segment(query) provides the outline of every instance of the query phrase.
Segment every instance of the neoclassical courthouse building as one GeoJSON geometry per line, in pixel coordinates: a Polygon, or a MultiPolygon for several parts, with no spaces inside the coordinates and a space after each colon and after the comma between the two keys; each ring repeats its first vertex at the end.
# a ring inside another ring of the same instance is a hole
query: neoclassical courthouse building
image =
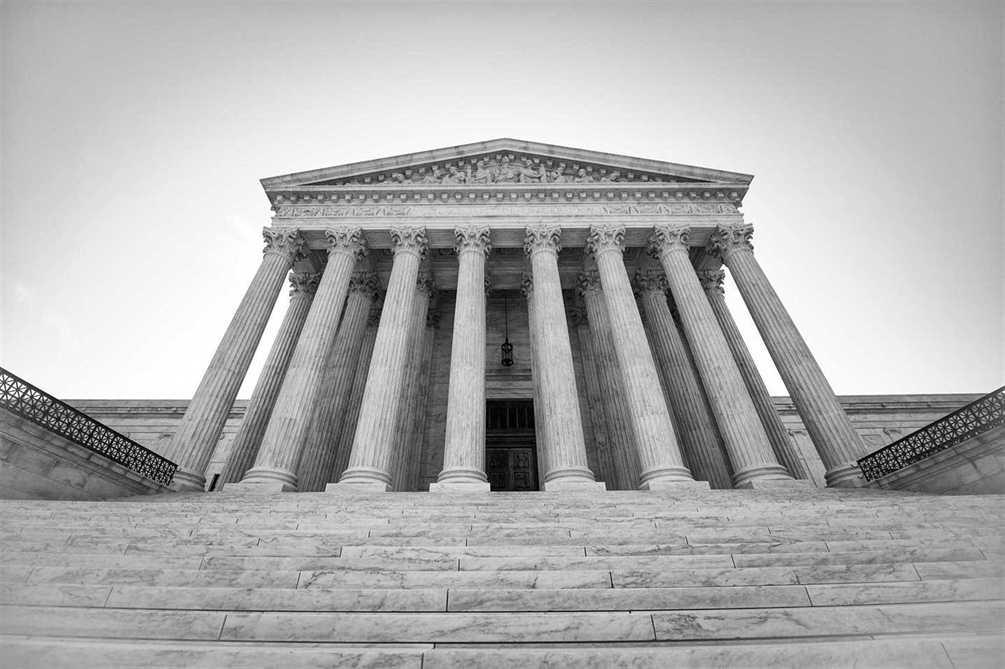
{"type": "Polygon", "coordinates": [[[984,395],[836,397],[753,251],[756,235],[739,210],[751,179],[748,175],[508,139],[503,139],[264,179],[274,213],[259,266],[191,400],[61,400],[0,368],[0,665],[13,667],[154,666],[490,668],[559,667],[998,667],[1005,648],[1005,555],[999,495],[1005,488],[1005,387],[984,395]],[[725,276],[744,302],[791,397],[770,397],[723,297],[725,276]],[[269,354],[249,400],[235,400],[258,347],[269,354]],[[273,342],[260,341],[280,298],[286,311],[273,342]]]}
{"type": "Polygon", "coordinates": [[[521,141],[504,139],[263,179],[263,186],[275,212],[259,267],[175,434],[169,455],[180,465],[173,482],[178,490],[240,486],[307,491],[353,486],[379,490],[510,490],[651,489],[691,484],[718,488],[796,485],[822,470],[827,486],[857,486],[861,481],[855,461],[867,451],[755,256],[752,229],[739,210],[752,176],[743,174],[521,141]],[[812,448],[797,448],[782,422],[722,296],[727,271],[746,304],[807,431],[812,448]],[[288,274],[291,285],[289,307],[228,453],[213,457],[222,429],[288,274]],[[222,467],[206,479],[211,461],[222,467]]]}

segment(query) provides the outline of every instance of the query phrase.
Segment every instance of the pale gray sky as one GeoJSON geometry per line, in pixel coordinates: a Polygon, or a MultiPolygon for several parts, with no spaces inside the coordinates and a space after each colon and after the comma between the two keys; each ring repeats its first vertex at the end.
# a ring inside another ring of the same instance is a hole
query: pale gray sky
{"type": "MultiPolygon", "coordinates": [[[[2,9],[2,284],[0,364],[62,398],[183,398],[191,396],[260,259],[260,228],[269,222],[260,177],[505,136],[755,174],[744,212],[755,225],[757,255],[838,393],[985,392],[1003,383],[1002,94],[1002,18],[999,3],[955,3],[683,2],[392,4],[5,2],[2,9]]],[[[731,284],[729,300],[773,393],[785,392],[731,284]]],[[[240,396],[248,397],[281,315],[277,310],[240,396]]]]}

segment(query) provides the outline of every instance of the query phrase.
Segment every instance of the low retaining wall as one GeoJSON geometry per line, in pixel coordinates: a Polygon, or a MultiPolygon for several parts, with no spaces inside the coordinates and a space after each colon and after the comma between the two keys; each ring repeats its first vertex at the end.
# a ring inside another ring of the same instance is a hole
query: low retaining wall
{"type": "Polygon", "coordinates": [[[92,500],[165,492],[167,488],[143,477],[99,454],[84,448],[51,431],[0,407],[0,499],[59,499],[92,500]]]}

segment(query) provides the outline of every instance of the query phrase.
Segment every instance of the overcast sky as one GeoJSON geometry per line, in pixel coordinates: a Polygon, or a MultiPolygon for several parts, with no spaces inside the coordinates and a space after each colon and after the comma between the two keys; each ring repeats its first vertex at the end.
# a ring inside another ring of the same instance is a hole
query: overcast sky
{"type": "MultiPolygon", "coordinates": [[[[838,394],[985,392],[1003,384],[1002,19],[999,4],[956,2],[939,3],[543,3],[391,4],[5,2],[2,11],[2,284],[0,364],[63,398],[187,398],[192,394],[261,258],[261,228],[270,219],[260,177],[505,136],[755,174],[743,212],[756,229],[756,254],[838,394]]],[[[731,283],[728,298],[773,394],[786,393],[731,283]]],[[[241,393],[248,397],[287,301],[282,297],[241,393]]]]}

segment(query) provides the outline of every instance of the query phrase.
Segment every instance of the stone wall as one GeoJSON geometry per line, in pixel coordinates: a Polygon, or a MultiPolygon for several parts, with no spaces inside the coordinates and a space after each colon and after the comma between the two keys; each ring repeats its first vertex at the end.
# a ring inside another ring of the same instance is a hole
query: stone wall
{"type": "Polygon", "coordinates": [[[84,448],[33,422],[0,408],[0,499],[55,499],[94,500],[161,492],[167,489],[143,477],[99,454],[84,448]]]}

